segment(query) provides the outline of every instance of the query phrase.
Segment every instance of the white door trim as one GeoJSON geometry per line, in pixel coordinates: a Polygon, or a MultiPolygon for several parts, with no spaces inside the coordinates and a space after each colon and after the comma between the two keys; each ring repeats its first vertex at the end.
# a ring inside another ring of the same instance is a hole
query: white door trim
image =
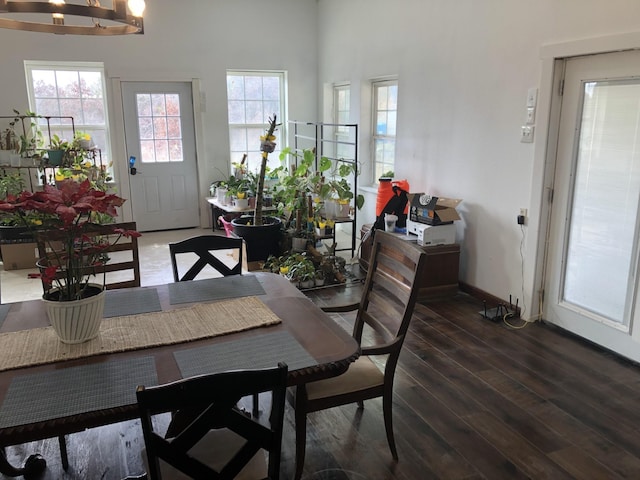
{"type": "MultiPolygon", "coordinates": [[[[209,208],[203,193],[208,191],[208,186],[205,179],[201,178],[201,172],[207,171],[204,159],[203,132],[203,109],[201,105],[201,81],[197,78],[167,80],[163,79],[146,80],[138,78],[110,77],[109,82],[111,86],[111,98],[109,106],[114,115],[111,115],[112,149],[114,162],[113,166],[118,192],[122,196],[127,199],[131,198],[130,176],[128,172],[128,158],[126,152],[124,120],[124,112],[122,104],[122,83],[130,81],[142,81],[155,82],[170,81],[190,83],[192,90],[192,99],[194,118],[195,141],[198,194],[200,205],[200,226],[205,229],[209,225],[209,208]]],[[[125,202],[122,212],[123,221],[133,221],[131,202],[125,202]]]]}
{"type": "Polygon", "coordinates": [[[590,38],[542,46],[540,50],[541,68],[536,116],[537,122],[534,143],[534,153],[529,206],[529,223],[527,227],[527,251],[524,257],[524,274],[523,278],[524,300],[528,310],[524,315],[527,320],[539,320],[541,311],[540,294],[544,287],[544,267],[546,260],[546,243],[549,226],[550,205],[548,201],[548,195],[553,186],[556,156],[557,133],[560,113],[558,81],[562,73],[559,69],[563,64],[562,59],[577,56],[640,48],[640,31],[628,33],[590,38]]]}

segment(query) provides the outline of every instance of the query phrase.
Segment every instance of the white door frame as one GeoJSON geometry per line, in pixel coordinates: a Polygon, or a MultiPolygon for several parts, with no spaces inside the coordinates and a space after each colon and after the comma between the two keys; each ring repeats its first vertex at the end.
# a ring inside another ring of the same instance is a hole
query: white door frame
{"type": "Polygon", "coordinates": [[[560,70],[563,64],[562,59],[570,57],[635,49],[640,48],[640,32],[612,35],[542,46],[540,50],[541,68],[536,116],[537,122],[534,143],[534,153],[529,206],[529,221],[526,241],[528,246],[524,259],[524,301],[528,307],[524,317],[529,320],[540,320],[540,295],[544,287],[544,271],[546,260],[546,247],[549,228],[550,208],[549,195],[553,188],[557,143],[557,136],[560,113],[560,100],[558,84],[563,72],[560,70]]]}
{"type": "MultiPolygon", "coordinates": [[[[204,159],[202,107],[201,100],[202,96],[200,79],[194,78],[173,78],[149,79],[137,77],[110,77],[111,99],[109,106],[114,115],[110,115],[111,123],[110,127],[111,133],[113,166],[119,195],[127,199],[131,198],[130,176],[128,170],[128,159],[126,147],[124,119],[124,112],[122,104],[122,82],[161,82],[165,81],[191,83],[192,97],[194,120],[196,158],[197,178],[200,219],[200,226],[205,229],[209,224],[209,207],[203,192],[208,192],[208,183],[200,174],[207,171],[204,159]]],[[[132,202],[126,201],[122,209],[122,221],[133,221],[132,202]]]]}

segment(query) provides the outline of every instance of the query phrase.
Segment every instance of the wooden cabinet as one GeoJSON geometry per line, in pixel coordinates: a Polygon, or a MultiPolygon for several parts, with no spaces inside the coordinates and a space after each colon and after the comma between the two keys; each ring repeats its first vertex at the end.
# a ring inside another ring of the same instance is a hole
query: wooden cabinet
{"type": "MultiPolygon", "coordinates": [[[[458,290],[458,279],[460,248],[460,244],[452,244],[448,245],[428,246],[421,247],[427,254],[426,266],[423,274],[420,280],[420,289],[418,300],[421,301],[452,296],[456,294],[458,290]]],[[[369,236],[366,241],[362,241],[359,263],[361,268],[366,271],[368,268],[372,244],[369,236]]],[[[364,225],[361,229],[361,240],[367,235],[370,229],[371,225],[364,225]]]]}

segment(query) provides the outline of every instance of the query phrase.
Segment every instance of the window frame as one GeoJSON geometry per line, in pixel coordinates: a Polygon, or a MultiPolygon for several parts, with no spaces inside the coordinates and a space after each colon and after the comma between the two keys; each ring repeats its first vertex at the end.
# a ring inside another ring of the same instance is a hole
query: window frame
{"type": "MultiPolygon", "coordinates": [[[[73,141],[73,130],[85,132],[95,137],[94,132],[104,132],[104,144],[99,147],[102,164],[106,165],[110,176],[115,179],[112,164],[112,156],[108,92],[106,85],[106,76],[103,62],[80,62],[58,61],[39,61],[25,60],[24,63],[28,97],[30,111],[42,115],[36,108],[36,98],[34,88],[32,71],[37,70],[68,71],[79,72],[99,72],[101,79],[102,98],[104,117],[104,124],[79,123],[75,117],[73,127],[69,124],[57,124],[51,129],[70,133],[66,141],[73,141]]],[[[49,132],[43,131],[45,141],[49,141],[49,132]]],[[[58,100],[62,97],[55,96],[58,100]]]]}
{"type": "MultiPolygon", "coordinates": [[[[256,70],[228,69],[225,78],[228,81],[229,76],[258,77],[273,77],[278,78],[279,84],[279,93],[280,99],[278,115],[278,129],[276,135],[277,139],[276,141],[277,145],[276,149],[269,157],[269,167],[274,168],[280,165],[279,156],[280,151],[287,137],[287,71],[265,70],[256,70]]],[[[262,135],[269,127],[266,118],[264,123],[230,123],[229,118],[229,96],[228,82],[227,85],[227,123],[229,131],[229,164],[230,172],[233,172],[233,164],[239,162],[245,152],[249,154],[248,171],[255,171],[256,167],[255,163],[261,156],[259,135],[254,139],[247,137],[247,143],[251,142],[255,142],[256,148],[244,152],[232,150],[232,144],[231,139],[233,130],[249,130],[253,129],[260,130],[262,135]]],[[[264,103],[264,97],[260,99],[264,103]]],[[[273,112],[267,114],[270,117],[273,112]]],[[[246,94],[243,100],[246,101],[246,94]]]]}
{"type": "Polygon", "coordinates": [[[381,174],[391,170],[395,172],[395,158],[397,134],[398,93],[399,83],[397,78],[384,78],[386,79],[374,80],[371,82],[372,94],[372,123],[371,127],[372,147],[372,166],[373,184],[377,183],[378,178],[381,174]],[[378,109],[378,103],[379,93],[381,88],[393,87],[394,85],[396,89],[396,98],[395,109],[378,109]],[[395,118],[395,126],[393,134],[386,133],[382,134],[378,133],[377,119],[380,111],[389,112],[394,112],[395,118]],[[382,158],[382,161],[379,160],[377,146],[378,142],[393,143],[393,161],[389,162],[382,158]]]}

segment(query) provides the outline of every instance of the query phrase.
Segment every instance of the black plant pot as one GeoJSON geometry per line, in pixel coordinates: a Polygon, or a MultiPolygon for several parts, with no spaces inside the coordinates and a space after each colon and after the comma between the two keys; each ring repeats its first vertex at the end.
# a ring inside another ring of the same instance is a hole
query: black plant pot
{"type": "Polygon", "coordinates": [[[259,261],[265,261],[270,254],[279,255],[280,251],[280,244],[282,233],[282,223],[280,219],[276,217],[263,217],[264,225],[260,226],[254,225],[254,217],[240,217],[232,220],[231,222],[234,234],[244,239],[246,244],[248,262],[259,261]]]}
{"type": "Polygon", "coordinates": [[[34,240],[33,234],[29,227],[23,226],[4,225],[0,225],[0,241],[6,243],[33,242],[34,240]]]}

